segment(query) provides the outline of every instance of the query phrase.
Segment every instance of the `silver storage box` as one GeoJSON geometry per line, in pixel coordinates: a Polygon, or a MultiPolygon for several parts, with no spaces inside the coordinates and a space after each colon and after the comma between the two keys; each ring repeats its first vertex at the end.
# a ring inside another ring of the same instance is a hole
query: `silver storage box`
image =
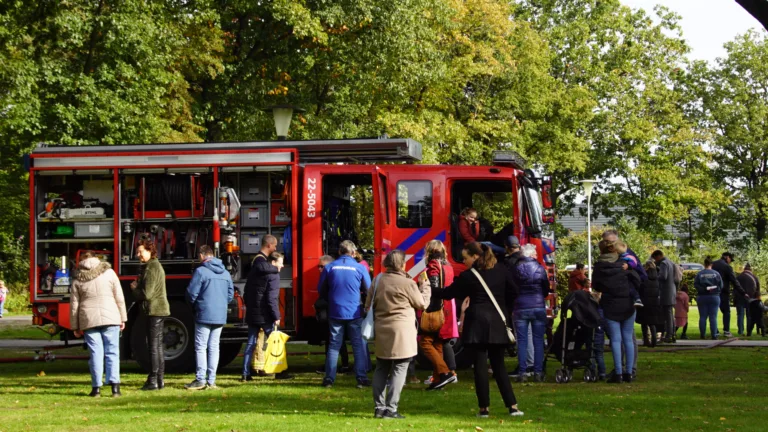
{"type": "Polygon", "coordinates": [[[240,202],[269,201],[268,181],[267,177],[249,178],[240,178],[240,194],[239,198],[240,202]]]}
{"type": "Polygon", "coordinates": [[[254,232],[241,232],[241,238],[240,249],[242,253],[249,254],[254,254],[258,253],[261,249],[261,242],[264,235],[267,233],[265,232],[252,231],[254,232]]]}
{"type": "Polygon", "coordinates": [[[241,207],[240,226],[244,228],[263,228],[268,227],[269,220],[267,212],[268,206],[265,202],[264,204],[252,205],[248,205],[241,207]]]}
{"type": "Polygon", "coordinates": [[[114,236],[113,223],[112,221],[105,221],[103,222],[80,222],[74,223],[74,238],[108,238],[114,236]]]}

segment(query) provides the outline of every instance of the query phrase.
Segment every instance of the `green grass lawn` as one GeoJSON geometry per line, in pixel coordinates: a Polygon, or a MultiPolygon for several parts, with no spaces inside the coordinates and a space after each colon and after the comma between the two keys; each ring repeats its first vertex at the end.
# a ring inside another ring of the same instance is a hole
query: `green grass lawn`
{"type": "MultiPolygon", "coordinates": [[[[765,404],[768,399],[768,348],[720,348],[709,350],[663,353],[641,350],[638,381],[629,385],[589,384],[581,382],[581,372],[576,372],[576,382],[560,385],[551,381],[557,362],[549,361],[549,383],[514,386],[524,418],[507,417],[497,390],[492,386],[491,419],[475,419],[476,405],[471,370],[459,371],[460,382],[440,392],[425,392],[422,385],[408,385],[402,395],[400,410],[407,418],[401,421],[385,421],[372,419],[372,399],[370,389],[359,390],[354,387],[354,377],[341,375],[333,389],[320,388],[321,376],[313,372],[315,366],[323,361],[323,356],[294,356],[289,359],[297,379],[288,382],[264,378],[245,384],[238,383],[240,359],[220,373],[217,382],[221,389],[192,392],[181,389],[193,375],[172,375],[167,377],[167,388],[159,392],[140,392],[144,377],[134,362],[122,362],[123,398],[86,398],[90,385],[86,361],[63,360],[50,363],[2,364],[0,378],[0,431],[50,430],[59,431],[375,431],[477,431],[515,430],[538,431],[659,430],[765,431],[765,404]]],[[[24,352],[1,352],[0,357],[32,355],[24,352]]],[[[84,355],[83,350],[73,349],[56,354],[84,355]]],[[[291,345],[293,352],[307,352],[308,346],[291,345]]],[[[419,371],[419,378],[426,378],[427,372],[419,371]]],[[[611,368],[610,354],[606,353],[608,363],[611,368]]]]}

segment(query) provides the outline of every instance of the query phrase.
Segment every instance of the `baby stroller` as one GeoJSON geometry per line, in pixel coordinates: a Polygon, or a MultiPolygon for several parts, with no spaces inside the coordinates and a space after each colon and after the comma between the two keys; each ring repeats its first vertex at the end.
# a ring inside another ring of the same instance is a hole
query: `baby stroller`
{"type": "Polygon", "coordinates": [[[555,372],[555,379],[557,383],[568,383],[573,379],[573,369],[584,369],[584,382],[596,382],[598,377],[596,372],[592,369],[593,357],[594,332],[600,324],[600,316],[597,309],[597,304],[586,291],[580,290],[571,293],[566,296],[562,303],[560,322],[554,335],[553,342],[546,354],[561,362],[562,367],[555,372]]]}

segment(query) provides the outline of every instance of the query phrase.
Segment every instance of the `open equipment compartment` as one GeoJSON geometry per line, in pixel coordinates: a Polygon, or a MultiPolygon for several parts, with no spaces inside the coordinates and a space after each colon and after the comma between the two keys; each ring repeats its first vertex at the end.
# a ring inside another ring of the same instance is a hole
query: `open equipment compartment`
{"type": "Polygon", "coordinates": [[[251,268],[252,261],[261,249],[264,236],[270,234],[276,237],[278,244],[277,252],[284,254],[284,267],[280,274],[280,307],[287,328],[295,328],[294,313],[297,298],[294,293],[293,248],[291,239],[293,216],[290,192],[294,173],[291,165],[276,165],[267,167],[245,167],[241,166],[221,167],[218,175],[220,200],[218,212],[220,217],[219,226],[221,230],[221,259],[233,275],[233,279],[241,294],[251,268]],[[231,210],[233,193],[237,198],[239,209],[235,212],[231,210]],[[225,220],[224,213],[236,216],[225,220]]]}
{"type": "Polygon", "coordinates": [[[76,272],[77,263],[84,252],[91,252],[105,261],[112,263],[114,258],[115,196],[114,183],[114,169],[90,169],[86,170],[39,170],[29,177],[34,199],[30,201],[33,262],[31,268],[34,299],[49,299],[69,297],[71,284],[76,272]]]}
{"type": "Polygon", "coordinates": [[[142,238],[149,239],[156,245],[158,258],[168,275],[191,275],[196,265],[199,248],[203,245],[214,246],[213,230],[214,192],[213,175],[209,167],[175,168],[172,173],[162,169],[121,169],[119,179],[120,212],[119,231],[120,257],[119,274],[126,276],[135,276],[139,274],[141,264],[136,255],[138,244],[142,238]]]}

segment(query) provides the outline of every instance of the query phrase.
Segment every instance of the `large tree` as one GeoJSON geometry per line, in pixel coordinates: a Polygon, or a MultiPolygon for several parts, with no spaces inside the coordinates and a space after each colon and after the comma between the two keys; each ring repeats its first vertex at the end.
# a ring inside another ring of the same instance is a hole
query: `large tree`
{"type": "Polygon", "coordinates": [[[541,0],[522,2],[519,16],[530,21],[545,35],[553,52],[551,74],[570,88],[581,88],[588,92],[596,103],[592,115],[573,125],[575,134],[590,143],[590,152],[581,165],[555,172],[555,191],[560,212],[568,212],[572,207],[578,178],[599,177],[604,180],[595,188],[597,211],[612,216],[626,215],[636,220],[643,229],[663,233],[665,225],[686,217],[689,207],[709,206],[706,165],[709,157],[700,144],[702,140],[695,123],[685,114],[686,93],[679,89],[681,74],[688,48],[680,32],[677,16],[663,8],[657,8],[655,20],[642,10],[632,10],[616,0],[541,0]]]}
{"type": "Polygon", "coordinates": [[[714,167],[718,178],[724,182],[733,196],[735,210],[739,213],[741,226],[752,233],[759,242],[766,238],[768,227],[768,39],[764,32],[750,31],[725,45],[727,55],[717,60],[716,66],[710,67],[702,62],[697,63],[691,73],[697,85],[703,124],[711,129],[711,149],[714,154],[714,167]]]}

